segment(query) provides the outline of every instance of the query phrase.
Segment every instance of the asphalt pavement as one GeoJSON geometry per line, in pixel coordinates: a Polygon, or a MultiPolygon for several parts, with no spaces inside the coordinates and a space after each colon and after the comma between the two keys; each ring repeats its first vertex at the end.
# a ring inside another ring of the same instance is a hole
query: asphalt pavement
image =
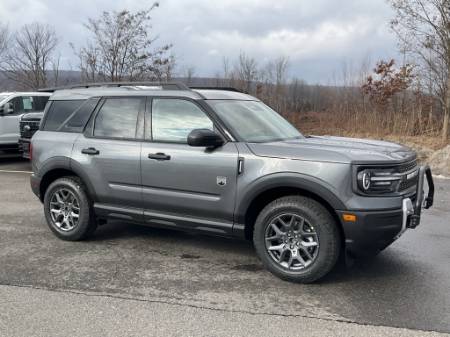
{"type": "Polygon", "coordinates": [[[29,189],[29,163],[16,158],[0,157],[0,330],[0,336],[35,335],[43,336],[58,335],[64,331],[72,335],[112,335],[116,336],[165,335],[219,336],[226,335],[261,335],[261,330],[271,334],[295,335],[295,331],[302,331],[307,335],[395,335],[415,336],[428,335],[425,331],[450,333],[450,180],[437,179],[435,207],[423,213],[422,223],[417,229],[408,231],[394,244],[374,259],[359,261],[351,268],[338,267],[319,284],[299,285],[282,281],[263,269],[249,242],[197,235],[134,225],[116,221],[100,227],[92,239],[84,242],[65,242],[58,239],[47,228],[40,203],[29,189]]]}

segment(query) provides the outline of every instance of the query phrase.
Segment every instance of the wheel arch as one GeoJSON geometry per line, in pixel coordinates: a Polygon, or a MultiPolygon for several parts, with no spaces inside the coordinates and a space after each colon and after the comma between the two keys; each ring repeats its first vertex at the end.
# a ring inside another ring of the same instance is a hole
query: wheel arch
{"type": "Polygon", "coordinates": [[[344,239],[344,233],[342,223],[336,210],[342,210],[346,208],[344,203],[326,183],[314,177],[295,174],[283,174],[277,175],[272,175],[262,179],[248,189],[238,204],[236,215],[236,235],[248,239],[252,239],[255,221],[258,214],[268,203],[278,198],[289,195],[300,195],[308,197],[318,202],[328,210],[335,220],[341,235],[344,239]]]}
{"type": "Polygon", "coordinates": [[[43,165],[40,171],[41,178],[39,186],[39,196],[42,202],[43,201],[45,193],[49,185],[54,181],[59,178],[66,176],[77,176],[84,184],[88,190],[89,194],[91,198],[95,199],[95,191],[91,182],[89,178],[80,168],[75,165],[72,165],[70,158],[59,157],[43,165]]]}

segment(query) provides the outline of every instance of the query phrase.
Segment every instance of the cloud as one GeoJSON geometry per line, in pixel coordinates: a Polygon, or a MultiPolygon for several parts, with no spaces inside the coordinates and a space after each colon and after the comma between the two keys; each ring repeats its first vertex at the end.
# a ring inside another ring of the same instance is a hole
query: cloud
{"type": "MultiPolygon", "coordinates": [[[[160,7],[153,12],[153,34],[158,37],[158,43],[174,43],[173,53],[178,57],[178,63],[182,66],[194,66],[197,75],[211,76],[220,71],[223,57],[234,58],[242,51],[255,58],[261,63],[281,55],[289,56],[291,75],[300,77],[312,82],[327,82],[342,62],[358,62],[368,54],[373,59],[393,57],[397,56],[395,40],[388,28],[387,24],[392,14],[388,6],[384,1],[374,0],[314,0],[286,0],[282,1],[262,0],[160,0],[160,7]]],[[[2,0],[0,4],[0,21],[10,23],[11,28],[16,29],[22,24],[34,21],[42,21],[54,25],[60,38],[60,53],[66,67],[76,66],[76,60],[69,46],[69,42],[79,45],[83,45],[88,35],[82,24],[90,17],[95,17],[105,10],[119,10],[125,8],[132,10],[143,9],[143,2],[138,0],[111,1],[105,0],[84,0],[70,1],[44,0],[2,0]]]]}

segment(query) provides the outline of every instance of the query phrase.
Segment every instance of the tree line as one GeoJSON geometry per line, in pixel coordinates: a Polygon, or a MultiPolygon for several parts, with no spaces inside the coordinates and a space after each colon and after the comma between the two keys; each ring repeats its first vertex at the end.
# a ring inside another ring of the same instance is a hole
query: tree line
{"type": "MultiPolygon", "coordinates": [[[[448,140],[450,107],[450,0],[386,0],[393,9],[395,14],[390,23],[392,31],[397,35],[403,61],[380,60],[370,67],[371,62],[363,60],[360,69],[344,64],[338,77],[328,85],[309,85],[300,79],[289,77],[289,57],[281,56],[263,64],[243,51],[234,59],[222,58],[222,67],[213,78],[203,81],[210,85],[235,87],[256,96],[284,115],[300,127],[311,119],[316,121],[316,132],[339,130],[349,133],[377,132],[381,134],[432,135],[440,134],[444,142],[448,140]]],[[[151,17],[159,3],[154,3],[150,8],[134,12],[128,10],[104,12],[98,17],[87,19],[84,26],[89,36],[84,45],[70,44],[76,59],[81,82],[124,81],[139,81],[148,80],[167,81],[177,76],[189,83],[195,78],[195,67],[191,66],[177,71],[171,43],[158,44],[152,30],[151,17]]],[[[58,51],[59,37],[51,25],[36,22],[25,25],[14,33],[5,25],[0,25],[0,72],[20,88],[35,89],[60,84],[60,55],[58,51]]]]}

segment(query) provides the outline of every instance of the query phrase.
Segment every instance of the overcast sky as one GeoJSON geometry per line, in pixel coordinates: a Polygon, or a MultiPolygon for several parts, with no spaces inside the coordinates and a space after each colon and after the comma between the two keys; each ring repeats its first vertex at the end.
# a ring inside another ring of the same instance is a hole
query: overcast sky
{"type": "MultiPolygon", "coordinates": [[[[160,0],[160,7],[153,12],[153,33],[159,36],[159,43],[173,43],[173,53],[177,56],[179,68],[194,66],[196,76],[212,76],[221,70],[223,57],[234,59],[242,51],[256,58],[261,65],[269,59],[282,55],[288,56],[290,61],[289,74],[303,79],[311,83],[331,83],[342,74],[342,63],[351,64],[356,68],[368,57],[374,62],[381,58],[397,57],[395,38],[389,30],[388,23],[393,14],[384,0],[188,0],[160,0]]],[[[105,10],[138,10],[152,3],[141,0],[0,0],[0,21],[9,23],[10,29],[16,29],[22,24],[38,21],[50,23],[56,28],[60,43],[61,62],[65,68],[76,68],[76,60],[69,46],[69,41],[79,46],[83,44],[89,34],[82,25],[90,17],[97,17],[105,10]]]]}

